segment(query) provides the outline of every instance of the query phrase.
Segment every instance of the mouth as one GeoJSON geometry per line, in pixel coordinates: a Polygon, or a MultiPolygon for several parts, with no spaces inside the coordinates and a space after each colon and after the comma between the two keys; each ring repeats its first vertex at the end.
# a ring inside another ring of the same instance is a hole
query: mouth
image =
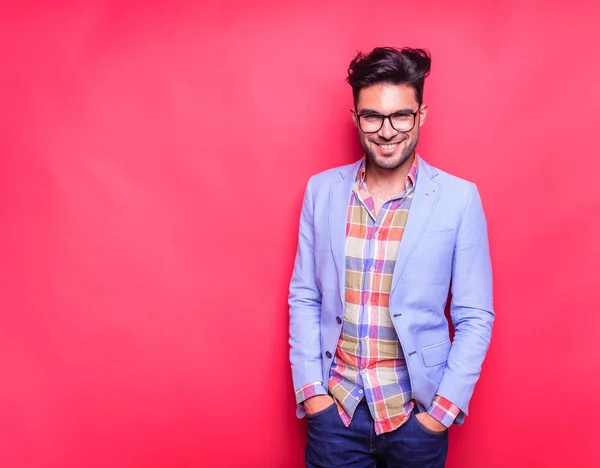
{"type": "Polygon", "coordinates": [[[380,143],[374,142],[382,151],[384,153],[392,153],[398,147],[401,142],[387,143],[380,143]]]}

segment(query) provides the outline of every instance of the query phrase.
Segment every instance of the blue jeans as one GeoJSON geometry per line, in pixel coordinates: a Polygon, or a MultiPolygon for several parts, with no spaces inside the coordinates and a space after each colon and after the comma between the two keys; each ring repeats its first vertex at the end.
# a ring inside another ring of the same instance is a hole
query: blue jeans
{"type": "Polygon", "coordinates": [[[351,424],[346,428],[342,422],[335,404],[320,412],[307,416],[308,426],[308,439],[305,454],[306,468],[331,468],[338,467],[371,468],[395,467],[408,468],[444,468],[448,445],[448,431],[434,432],[424,427],[414,415],[418,411],[416,406],[408,421],[394,431],[379,435],[374,432],[374,423],[364,398],[356,409],[351,424]]]}

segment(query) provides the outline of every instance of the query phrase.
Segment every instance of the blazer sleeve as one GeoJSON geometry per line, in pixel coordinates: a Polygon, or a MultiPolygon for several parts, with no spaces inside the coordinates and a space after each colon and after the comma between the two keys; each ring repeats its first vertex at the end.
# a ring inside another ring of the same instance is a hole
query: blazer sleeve
{"type": "Polygon", "coordinates": [[[474,184],[470,184],[466,205],[459,225],[453,259],[452,272],[452,297],[450,309],[451,319],[455,329],[454,338],[444,372],[437,393],[459,407],[464,413],[468,415],[468,406],[476,383],[480,375],[483,361],[489,347],[495,314],[493,309],[492,274],[486,221],[480,197],[477,188],[474,184]]]}
{"type": "Polygon", "coordinates": [[[290,321],[289,330],[290,358],[294,387],[297,390],[310,383],[323,381],[322,368],[320,321],[321,317],[321,292],[316,282],[314,254],[314,207],[311,189],[311,179],[307,184],[300,218],[298,244],[289,291],[289,307],[290,321]]]}

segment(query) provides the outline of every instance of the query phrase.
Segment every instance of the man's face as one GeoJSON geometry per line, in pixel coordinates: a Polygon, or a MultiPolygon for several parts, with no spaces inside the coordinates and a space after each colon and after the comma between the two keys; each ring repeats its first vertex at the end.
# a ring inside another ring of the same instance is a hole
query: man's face
{"type": "Polygon", "coordinates": [[[426,121],[427,106],[423,104],[420,108],[416,100],[414,89],[409,86],[383,83],[364,88],[360,91],[356,109],[352,109],[352,117],[358,129],[361,144],[370,162],[383,169],[393,170],[403,165],[411,156],[414,152],[418,142],[420,126],[426,121]],[[378,115],[389,115],[396,114],[392,119],[397,123],[392,126],[389,119],[385,119],[380,129],[374,133],[365,133],[359,124],[359,115],[366,115],[361,118],[362,127],[366,129],[368,120],[375,121],[378,115]],[[412,119],[411,112],[417,112],[413,128],[408,132],[397,131],[404,128],[402,122],[412,119]]]}

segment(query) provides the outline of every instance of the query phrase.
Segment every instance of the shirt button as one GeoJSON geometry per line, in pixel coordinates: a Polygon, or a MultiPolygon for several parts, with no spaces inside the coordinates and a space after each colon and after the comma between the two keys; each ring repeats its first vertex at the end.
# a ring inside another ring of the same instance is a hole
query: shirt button
{"type": "Polygon", "coordinates": [[[363,394],[363,390],[359,390],[359,394],[363,394]]]}
{"type": "Polygon", "coordinates": [[[331,358],[332,356],[332,354],[328,351],[325,353],[327,358],[331,358]]]}
{"type": "Polygon", "coordinates": [[[379,231],[375,233],[375,237],[379,237],[379,231]]]}
{"type": "Polygon", "coordinates": [[[367,302],[367,306],[371,306],[371,302],[367,302]]]}
{"type": "Polygon", "coordinates": [[[359,401],[359,397],[355,397],[355,400],[358,401],[359,401]]]}
{"type": "Polygon", "coordinates": [[[374,267],[371,267],[370,270],[372,272],[375,270],[374,267]]]}
{"type": "Polygon", "coordinates": [[[338,316],[337,318],[336,316],[336,320],[338,324],[341,324],[342,323],[342,319],[338,316]]]}
{"type": "Polygon", "coordinates": [[[368,341],[369,339],[368,335],[366,338],[365,336],[365,340],[368,341]]]}

